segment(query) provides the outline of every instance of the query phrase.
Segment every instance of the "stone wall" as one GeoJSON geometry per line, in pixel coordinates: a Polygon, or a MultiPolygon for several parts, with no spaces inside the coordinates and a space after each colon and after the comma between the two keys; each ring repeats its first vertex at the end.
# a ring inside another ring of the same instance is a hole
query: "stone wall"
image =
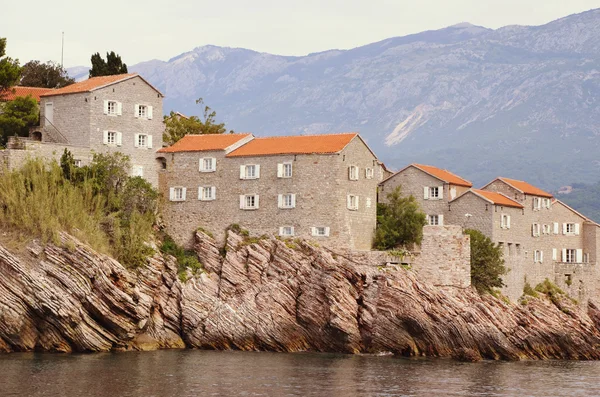
{"type": "Polygon", "coordinates": [[[23,139],[19,139],[19,149],[7,149],[0,151],[0,159],[2,159],[2,163],[6,165],[8,169],[18,169],[29,159],[41,158],[50,161],[55,160],[59,163],[65,149],[69,150],[73,155],[75,160],[80,160],[82,165],[88,165],[92,158],[93,152],[88,148],[54,143],[34,141],[23,139]]]}
{"type": "Polygon", "coordinates": [[[165,198],[163,212],[167,231],[178,243],[189,247],[193,242],[193,234],[200,227],[212,233],[219,242],[223,242],[226,228],[232,224],[238,224],[258,236],[263,234],[278,235],[280,227],[293,225],[295,236],[313,240],[323,245],[345,247],[361,250],[370,250],[376,223],[376,195],[379,179],[375,176],[371,179],[365,178],[365,167],[376,168],[376,159],[360,139],[356,138],[341,153],[328,155],[282,155],[251,157],[226,157],[224,151],[206,152],[184,152],[164,155],[168,167],[160,172],[160,188],[165,198]],[[240,165],[260,164],[260,179],[240,179],[240,165]],[[259,208],[251,210],[240,209],[240,195],[259,194],[259,208]],[[278,194],[296,194],[296,207],[289,209],[278,208],[278,194]],[[198,201],[198,188],[202,186],[216,187],[216,199],[211,201],[198,201]],[[199,160],[203,157],[216,157],[216,172],[199,172],[199,160]],[[186,187],[186,201],[169,201],[169,191],[170,187],[186,187]],[[293,169],[291,178],[278,178],[277,173],[277,164],[291,161],[293,169]],[[359,209],[355,211],[347,209],[347,194],[359,195],[359,209]],[[330,235],[326,237],[311,236],[311,227],[330,227],[330,235]],[[348,169],[351,164],[359,167],[359,181],[349,180],[348,169]]]}
{"type": "MultiPolygon", "coordinates": [[[[54,110],[54,119],[53,124],[60,133],[67,138],[70,146],[87,147],[95,152],[102,153],[122,152],[130,157],[132,167],[142,167],[143,177],[156,186],[158,185],[158,171],[161,165],[156,159],[156,151],[162,147],[162,135],[164,131],[162,96],[138,76],[91,92],[80,93],[42,97],[40,106],[42,128],[46,122],[44,113],[46,103],[52,103],[54,110]],[[122,103],[122,115],[104,115],[104,100],[113,100],[122,103]],[[104,131],[113,131],[122,133],[122,146],[104,144],[104,131]],[[153,119],[135,117],[135,105],[148,105],[153,107],[153,119]],[[146,134],[152,137],[152,148],[135,147],[135,134],[146,134]]],[[[43,136],[44,141],[50,140],[48,136],[43,136]]]]}
{"type": "Polygon", "coordinates": [[[408,265],[418,274],[419,279],[437,286],[464,288],[471,286],[470,263],[470,239],[468,235],[463,234],[461,226],[448,225],[444,226],[424,226],[423,237],[421,247],[408,253],[402,257],[391,255],[389,251],[359,251],[331,249],[332,252],[358,264],[364,264],[377,267],[381,266],[408,265]]]}

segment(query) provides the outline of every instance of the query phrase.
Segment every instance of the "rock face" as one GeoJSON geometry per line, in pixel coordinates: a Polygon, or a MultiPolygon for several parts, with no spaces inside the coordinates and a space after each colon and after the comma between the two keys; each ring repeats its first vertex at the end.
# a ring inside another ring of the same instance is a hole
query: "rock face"
{"type": "Polygon", "coordinates": [[[113,260],[97,253],[67,236],[62,237],[68,248],[31,246],[27,252],[15,255],[0,247],[0,349],[5,352],[34,350],[53,351],[95,351],[184,347],[215,349],[264,350],[293,352],[306,350],[353,353],[371,353],[390,352],[403,355],[449,356],[464,360],[541,358],[600,359],[600,310],[592,303],[583,311],[568,300],[533,299],[526,305],[507,304],[490,296],[481,297],[471,289],[441,289],[419,281],[418,275],[409,270],[369,267],[352,262],[327,250],[306,243],[268,239],[252,242],[230,231],[224,255],[209,236],[198,232],[196,249],[206,271],[182,284],[177,277],[177,269],[172,260],[155,256],[143,270],[129,271],[113,260]]]}

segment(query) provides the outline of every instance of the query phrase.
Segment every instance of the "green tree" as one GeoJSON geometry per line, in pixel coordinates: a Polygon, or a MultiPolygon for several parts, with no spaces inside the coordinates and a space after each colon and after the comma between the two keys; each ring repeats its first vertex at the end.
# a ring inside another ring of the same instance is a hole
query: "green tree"
{"type": "Polygon", "coordinates": [[[39,108],[36,100],[29,95],[26,97],[18,97],[11,101],[7,102],[2,105],[2,109],[0,113],[0,145],[5,145],[9,136],[29,136],[29,127],[36,125],[39,120],[39,108]]]}
{"type": "Polygon", "coordinates": [[[21,73],[21,68],[19,65],[19,61],[6,56],[6,38],[0,38],[0,94],[3,91],[8,89],[18,83],[21,73]]]}
{"type": "Polygon", "coordinates": [[[36,60],[26,63],[22,68],[22,76],[19,85],[31,87],[60,88],[75,83],[75,80],[69,77],[66,71],[62,66],[51,61],[44,63],[36,60]]]}
{"type": "MultiPolygon", "coordinates": [[[[205,105],[203,99],[199,98],[195,103],[204,107],[203,114],[203,120],[196,116],[187,117],[175,112],[171,111],[168,116],[164,116],[165,130],[163,137],[163,141],[170,146],[181,139],[184,135],[217,134],[222,134],[226,132],[225,123],[216,123],[216,111],[212,110],[209,106],[205,105]]],[[[234,133],[231,129],[228,133],[234,133]]]]}
{"type": "Polygon", "coordinates": [[[418,203],[414,196],[402,197],[401,187],[397,187],[395,190],[387,195],[388,203],[380,203],[377,207],[377,229],[375,234],[374,245],[376,249],[383,250],[392,249],[408,245],[413,243],[420,244],[423,236],[423,227],[426,223],[426,215],[421,211],[418,203]]]}
{"type": "Polygon", "coordinates": [[[91,56],[92,67],[89,72],[89,77],[93,77],[113,75],[128,73],[127,65],[123,63],[121,57],[113,51],[107,52],[106,61],[103,59],[99,53],[96,53],[91,56]]]}
{"type": "Polygon", "coordinates": [[[500,288],[504,286],[501,276],[505,275],[508,271],[504,265],[504,261],[501,248],[498,244],[494,244],[491,239],[479,231],[472,229],[466,229],[464,232],[470,236],[471,264],[471,285],[476,288],[479,293],[492,292],[494,288],[500,288]]]}

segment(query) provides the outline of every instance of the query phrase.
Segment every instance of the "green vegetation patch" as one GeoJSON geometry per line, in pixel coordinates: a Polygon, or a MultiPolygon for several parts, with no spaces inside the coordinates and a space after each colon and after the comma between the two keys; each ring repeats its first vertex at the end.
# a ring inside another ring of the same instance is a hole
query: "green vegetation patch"
{"type": "Polygon", "coordinates": [[[59,243],[59,232],[67,232],[99,251],[111,255],[128,267],[137,267],[147,263],[147,257],[155,252],[147,243],[153,240],[153,227],[156,217],[158,194],[147,181],[139,177],[129,177],[129,158],[119,153],[107,155],[97,153],[88,167],[76,167],[72,154],[65,150],[60,165],[56,162],[46,162],[40,159],[29,160],[20,170],[0,172],[0,226],[21,241],[39,238],[44,242],[59,243]]]}
{"type": "Polygon", "coordinates": [[[189,269],[195,275],[203,271],[203,267],[194,251],[190,250],[185,250],[176,244],[174,240],[169,236],[165,234],[163,237],[163,241],[160,248],[162,253],[174,256],[176,258],[178,265],[178,273],[181,281],[184,282],[187,280],[187,270],[189,269]]]}

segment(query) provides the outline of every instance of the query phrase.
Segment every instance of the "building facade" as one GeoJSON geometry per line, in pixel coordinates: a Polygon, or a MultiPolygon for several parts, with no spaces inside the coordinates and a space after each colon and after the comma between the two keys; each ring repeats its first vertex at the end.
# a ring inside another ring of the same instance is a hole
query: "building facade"
{"type": "Polygon", "coordinates": [[[92,157],[93,153],[107,153],[120,152],[130,157],[132,175],[142,176],[157,187],[159,164],[156,160],[156,150],[162,148],[162,135],[164,130],[162,105],[163,95],[136,73],[119,75],[96,77],[58,89],[48,91],[40,94],[40,126],[32,130],[31,138],[40,144],[20,143],[12,146],[2,155],[11,168],[17,167],[28,157],[40,156],[59,159],[65,148],[74,153],[77,164],[85,165],[92,157]]]}
{"type": "MultiPolygon", "coordinates": [[[[466,229],[477,229],[501,246],[506,266],[510,271],[502,278],[506,285],[502,292],[514,301],[520,297],[526,284],[533,287],[547,279],[555,283],[576,299],[584,301],[591,296],[598,296],[598,278],[597,251],[599,244],[600,227],[548,193],[525,182],[507,178],[498,178],[480,189],[467,188],[466,183],[456,187],[456,198],[450,194],[452,187],[450,181],[454,174],[444,176],[447,171],[428,166],[413,164],[383,182],[380,191],[384,194],[400,184],[405,194],[411,194],[418,199],[431,224],[432,220],[451,225],[459,225],[466,229]],[[433,194],[435,201],[431,200],[431,193],[436,181],[443,181],[449,185],[440,186],[433,194]]],[[[381,196],[379,202],[385,202],[381,196]]]]}
{"type": "Polygon", "coordinates": [[[248,134],[239,134],[212,136],[187,136],[171,147],[159,151],[166,166],[160,173],[160,188],[167,199],[163,211],[167,230],[178,243],[188,246],[192,245],[194,232],[200,227],[214,234],[217,240],[223,240],[226,228],[232,224],[238,224],[257,236],[268,234],[284,237],[302,237],[330,246],[367,250],[371,249],[376,223],[377,186],[384,176],[383,166],[357,133],[307,136],[256,138],[248,134]]]}

